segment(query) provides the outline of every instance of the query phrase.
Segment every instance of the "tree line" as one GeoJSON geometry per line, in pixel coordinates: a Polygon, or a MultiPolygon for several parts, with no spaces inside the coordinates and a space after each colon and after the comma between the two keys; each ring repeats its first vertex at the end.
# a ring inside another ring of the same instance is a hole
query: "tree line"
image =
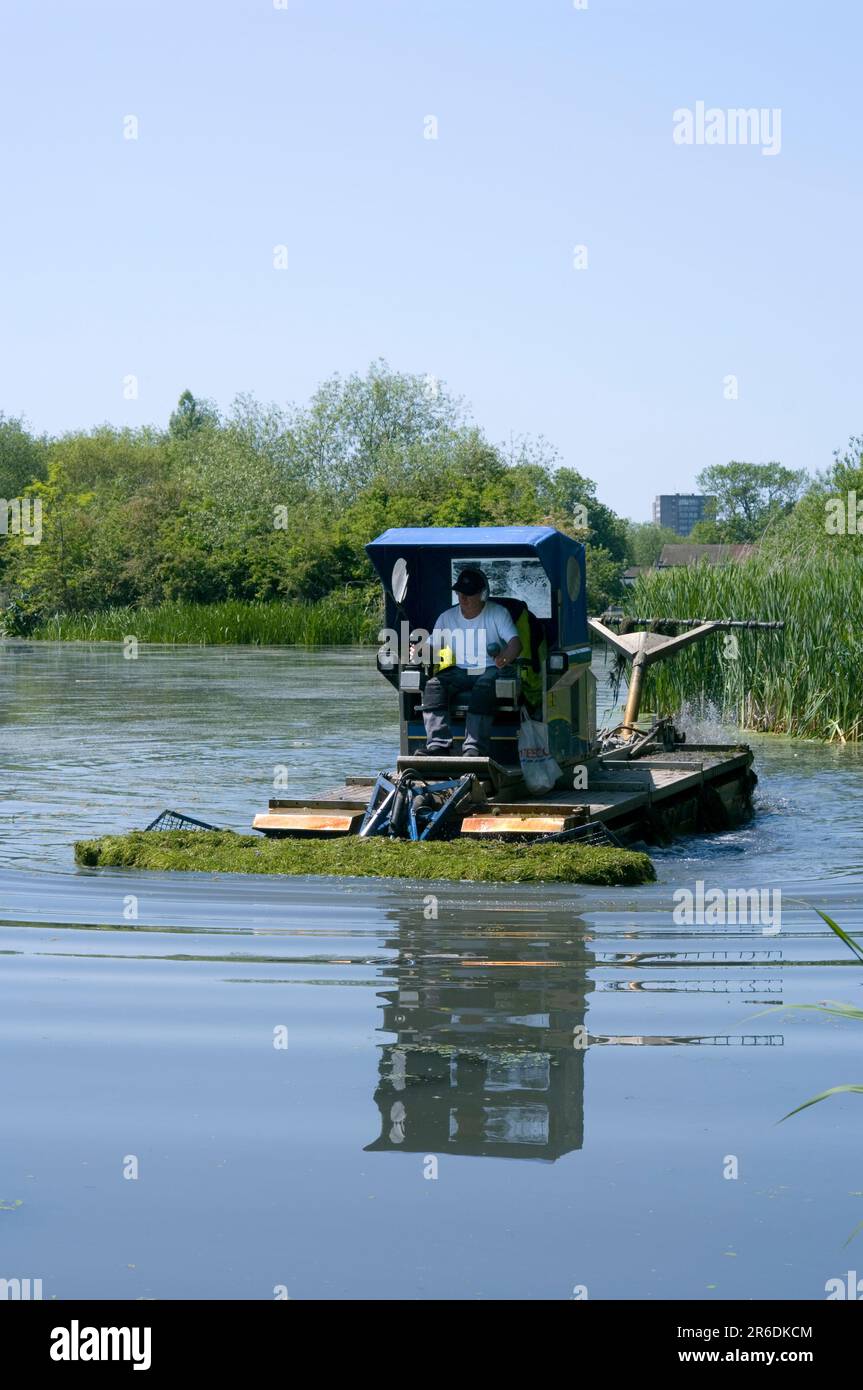
{"type": "MultiPolygon", "coordinates": [[[[307,404],[283,409],[240,395],[226,413],[185,390],[166,427],[122,428],[104,426],[51,438],[33,433],[22,419],[0,415],[0,499],[28,498],[41,504],[41,542],[35,545],[12,533],[0,537],[0,597],[8,630],[24,631],[52,614],[89,612],[117,606],[153,606],[173,599],[208,604],[230,599],[314,601],[350,589],[374,586],[363,545],[389,526],[553,525],[586,543],[589,605],[594,613],[621,597],[624,568],[654,562],[663,543],[679,538],[652,525],[630,523],[598,500],[595,482],[564,463],[542,436],[493,443],[471,418],[463,401],[432,378],[395,372],[379,360],[364,375],[334,376],[320,386],[307,404]]],[[[691,539],[753,539],[782,530],[802,508],[810,523],[817,510],[813,490],[831,483],[771,465],[731,464],[706,470],[700,479],[719,498],[716,513],[691,539]]],[[[852,440],[847,456],[834,464],[845,483],[859,470],[861,440],[852,440]]]]}

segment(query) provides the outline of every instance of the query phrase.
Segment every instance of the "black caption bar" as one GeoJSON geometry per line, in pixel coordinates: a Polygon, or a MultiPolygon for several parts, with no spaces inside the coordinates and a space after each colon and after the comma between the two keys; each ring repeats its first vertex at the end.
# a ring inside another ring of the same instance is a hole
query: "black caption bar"
{"type": "MultiPolygon", "coordinates": [[[[141,1383],[178,1372],[248,1373],[271,1361],[289,1373],[297,1353],[325,1347],[329,1358],[334,1318],[341,1330],[338,1342],[345,1355],[359,1352],[353,1336],[367,1338],[371,1329],[367,1319],[392,1305],[386,1303],[244,1302],[83,1302],[43,1301],[0,1304],[0,1323],[6,1355],[27,1372],[38,1371],[51,1379],[127,1375],[141,1383]],[[322,1345],[315,1341],[317,1320],[328,1336],[322,1345]],[[354,1316],[364,1319],[354,1331],[354,1316]]],[[[840,1299],[817,1302],[750,1302],[742,1303],[593,1301],[586,1299],[542,1304],[542,1315],[553,1331],[580,1337],[568,1347],[578,1362],[582,1355],[607,1361],[608,1373],[632,1370],[697,1374],[706,1365],[728,1370],[754,1365],[763,1373],[794,1367],[820,1374],[841,1368],[859,1346],[859,1311],[840,1299]],[[584,1336],[607,1340],[583,1343],[584,1336]]],[[[472,1353],[483,1361],[527,1353],[535,1323],[527,1298],[521,1336],[513,1336],[511,1303],[448,1304],[445,1325],[457,1330],[464,1309],[463,1332],[482,1317],[484,1350],[472,1353]],[[492,1334],[498,1312],[506,1318],[507,1337],[499,1345],[492,1334]]],[[[398,1304],[401,1353],[406,1354],[413,1329],[421,1340],[424,1367],[431,1344],[440,1347],[442,1374],[448,1362],[447,1337],[428,1340],[430,1305],[417,1302],[398,1304]]]]}

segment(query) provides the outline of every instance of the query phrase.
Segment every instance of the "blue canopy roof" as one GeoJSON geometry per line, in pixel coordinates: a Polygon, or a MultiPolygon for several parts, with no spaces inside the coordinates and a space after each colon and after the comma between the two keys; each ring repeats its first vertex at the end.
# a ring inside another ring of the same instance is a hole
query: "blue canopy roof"
{"type": "Polygon", "coordinates": [[[366,547],[369,551],[376,546],[394,546],[411,547],[444,546],[451,548],[464,546],[476,549],[484,544],[493,547],[519,545],[535,548],[551,538],[563,536],[552,527],[514,527],[453,527],[397,528],[388,529],[366,547]]]}
{"type": "Polygon", "coordinates": [[[387,624],[406,613],[414,625],[429,626],[441,611],[453,603],[451,562],[460,558],[511,557],[535,556],[547,576],[553,592],[558,598],[548,625],[550,638],[566,648],[587,641],[585,593],[584,545],[550,526],[472,527],[439,527],[389,528],[365,548],[382,582],[387,600],[387,624]],[[392,569],[397,558],[407,560],[412,581],[404,606],[395,605],[390,588],[392,569]]]}

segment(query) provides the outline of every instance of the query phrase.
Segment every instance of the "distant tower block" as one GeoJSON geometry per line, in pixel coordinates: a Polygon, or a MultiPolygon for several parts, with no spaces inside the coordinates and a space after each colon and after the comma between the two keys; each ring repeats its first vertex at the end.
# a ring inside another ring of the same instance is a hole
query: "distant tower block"
{"type": "Polygon", "coordinates": [[[696,524],[707,516],[711,509],[710,504],[714,504],[717,499],[711,495],[689,494],[658,495],[653,501],[652,518],[654,523],[670,529],[680,536],[689,536],[696,524]]]}

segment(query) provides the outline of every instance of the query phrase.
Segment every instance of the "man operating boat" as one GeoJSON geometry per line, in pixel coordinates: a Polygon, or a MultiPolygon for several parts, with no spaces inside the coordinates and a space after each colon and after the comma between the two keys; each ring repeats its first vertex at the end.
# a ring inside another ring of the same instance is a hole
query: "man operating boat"
{"type": "Polygon", "coordinates": [[[438,616],[433,635],[435,650],[452,654],[450,665],[441,660],[437,673],[426,682],[421,706],[426,733],[426,754],[440,756],[454,753],[449,725],[450,701],[460,699],[468,703],[462,752],[466,756],[489,756],[496,678],[512,674],[508,669],[521,653],[522,644],[508,609],[488,599],[488,580],[481,570],[469,567],[462,570],[452,587],[459,602],[438,616]]]}

